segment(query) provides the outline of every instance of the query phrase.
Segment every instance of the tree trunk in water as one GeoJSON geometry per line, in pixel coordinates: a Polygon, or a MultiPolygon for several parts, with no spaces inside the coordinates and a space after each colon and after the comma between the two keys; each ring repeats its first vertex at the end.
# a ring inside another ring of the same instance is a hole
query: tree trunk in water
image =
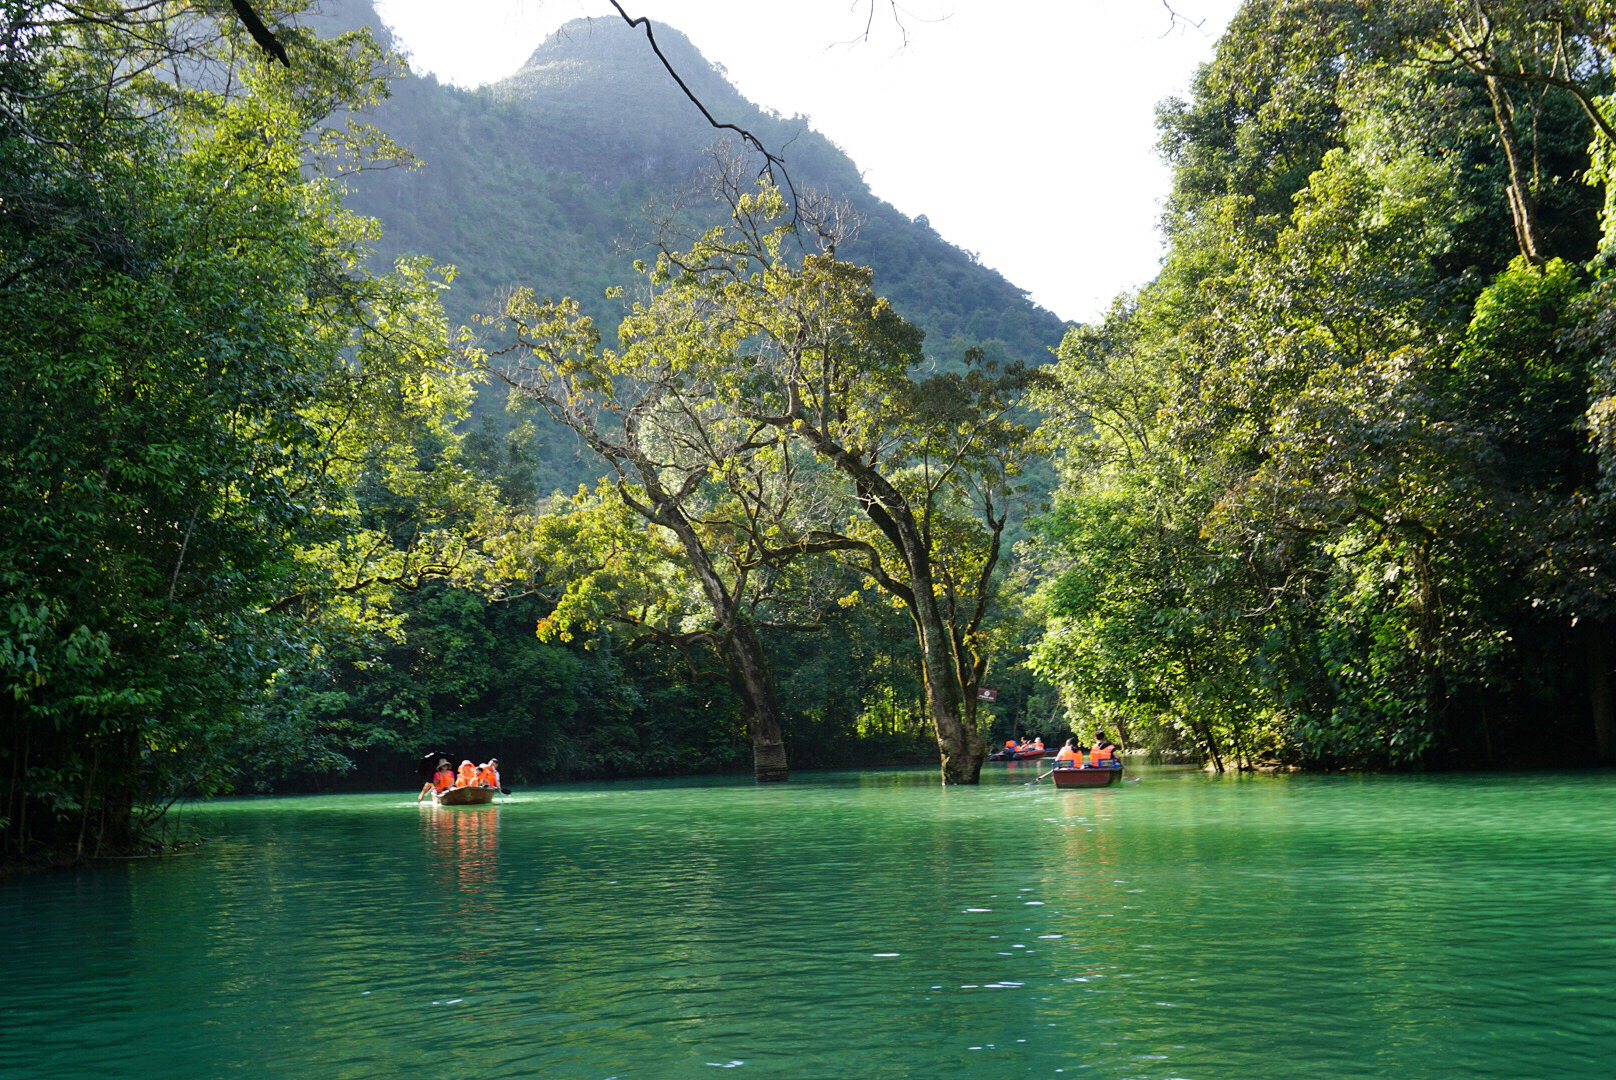
{"type": "Polygon", "coordinates": [[[720,650],[730,668],[736,688],[743,697],[753,742],[755,780],[759,782],[783,782],[790,776],[782,740],[777,696],[764,649],[738,598],[724,581],[682,508],[663,490],[654,470],[649,465],[637,466],[648,493],[652,495],[657,515],[649,519],[672,530],[680,541],[723,634],[720,650]]]}
{"type": "Polygon", "coordinates": [[[1616,714],[1612,711],[1610,629],[1602,620],[1590,624],[1587,652],[1589,685],[1589,696],[1598,760],[1602,764],[1616,764],[1616,714]]]}
{"type": "Polygon", "coordinates": [[[1116,731],[1119,754],[1122,750],[1134,746],[1127,720],[1125,716],[1119,714],[1110,721],[1110,726],[1116,731]]]}
{"type": "Polygon", "coordinates": [[[913,610],[920,640],[925,684],[941,756],[941,771],[944,784],[977,784],[987,750],[973,727],[966,723],[948,632],[941,617],[931,579],[929,554],[921,548],[917,530],[913,538],[917,550],[911,550],[906,542],[902,548],[910,569],[914,601],[913,610]]]}
{"type": "Polygon", "coordinates": [[[1211,726],[1208,722],[1203,728],[1205,744],[1212,759],[1216,772],[1222,774],[1225,770],[1212,730],[1211,726]]]}
{"type": "Polygon", "coordinates": [[[725,650],[737,687],[745,702],[753,747],[755,780],[759,783],[783,782],[789,779],[789,770],[782,739],[777,694],[761,643],[749,621],[737,620],[726,639],[725,650]]]}
{"type": "Polygon", "coordinates": [[[972,726],[966,724],[961,706],[962,688],[953,653],[951,636],[941,613],[933,583],[930,551],[906,499],[888,479],[812,424],[813,418],[796,408],[792,430],[807,439],[816,452],[853,480],[863,511],[901,555],[908,575],[906,586],[884,581],[883,585],[904,599],[916,626],[926,692],[941,756],[941,771],[944,784],[977,784],[987,749],[972,726]]]}

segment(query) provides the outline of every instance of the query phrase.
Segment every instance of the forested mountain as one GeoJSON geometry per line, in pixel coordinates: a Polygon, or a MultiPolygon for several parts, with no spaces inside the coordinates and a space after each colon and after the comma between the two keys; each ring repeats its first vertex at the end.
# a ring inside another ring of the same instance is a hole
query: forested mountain
{"type": "MultiPolygon", "coordinates": [[[[573,296],[611,330],[622,309],[603,300],[605,288],[626,282],[649,204],[689,187],[718,136],[657,62],[642,34],[613,18],[571,21],[539,45],[520,71],[491,85],[465,91],[422,76],[396,80],[392,98],[366,116],[422,159],[419,170],[369,173],[357,179],[348,205],[383,221],[380,255],[423,254],[460,268],[461,276],[445,303],[452,317],[463,321],[491,306],[498,291],[523,284],[542,296],[573,296]]],[[[792,184],[845,198],[863,219],[856,236],[839,254],[875,269],[877,290],[927,333],[927,356],[957,363],[968,347],[981,346],[990,356],[1044,363],[1064,330],[1060,319],[1029,301],[1024,292],[933,231],[924,217],[912,220],[871,194],[854,162],[803,118],[771,115],[749,102],[675,29],[659,26],[656,40],[675,68],[716,117],[750,130],[785,160],[792,184]]],[[[342,18],[375,20],[358,0],[342,18]]]]}

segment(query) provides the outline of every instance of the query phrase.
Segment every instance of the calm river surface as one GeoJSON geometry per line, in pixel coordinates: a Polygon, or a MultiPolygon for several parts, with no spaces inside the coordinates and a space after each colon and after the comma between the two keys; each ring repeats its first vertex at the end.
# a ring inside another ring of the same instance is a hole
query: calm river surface
{"type": "Polygon", "coordinates": [[[492,808],[418,809],[410,795],[232,800],[188,811],[216,840],[194,855],[0,883],[0,921],[13,973],[0,1016],[0,1074],[8,1078],[503,1078],[665,1080],[719,1076],[868,1080],[1051,1076],[1207,1080],[1494,1077],[1512,1080],[1611,1076],[1616,1069],[1616,773],[1465,777],[1210,777],[1191,771],[1145,770],[1141,785],[1057,793],[1025,764],[988,766],[980,789],[942,789],[931,770],[801,774],[782,788],[719,780],[561,786],[523,792],[492,808]]]}

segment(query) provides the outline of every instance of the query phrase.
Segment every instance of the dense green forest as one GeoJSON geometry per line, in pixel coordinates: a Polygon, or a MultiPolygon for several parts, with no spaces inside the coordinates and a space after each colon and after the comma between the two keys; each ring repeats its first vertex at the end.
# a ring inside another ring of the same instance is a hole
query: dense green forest
{"type": "Polygon", "coordinates": [[[3,423],[4,851],[102,854],[148,841],[173,800],[221,792],[405,781],[418,753],[500,754],[513,781],[745,769],[770,782],[797,768],[865,761],[940,760],[946,781],[974,783],[988,739],[1112,726],[1131,747],[1231,767],[1445,768],[1610,761],[1616,752],[1612,714],[1613,220],[1604,183],[1616,132],[1608,107],[1616,27],[1601,4],[1248,2],[1185,99],[1160,107],[1161,150],[1175,169],[1162,274],[1094,324],[1066,329],[964,253],[869,196],[851,163],[820,135],[751,107],[675,32],[659,36],[705,101],[790,151],[784,190],[703,126],[624,27],[577,23],[542,45],[518,75],[471,93],[409,76],[367,6],[311,18],[298,4],[258,5],[289,62],[265,54],[226,4],[7,3],[0,53],[0,344],[14,403],[3,423]]]}
{"type": "Polygon", "coordinates": [[[1065,340],[1043,431],[1064,472],[1061,494],[1029,557],[1042,575],[1035,668],[1059,682],[1070,707],[1117,719],[1134,743],[1192,745],[1222,767],[1263,761],[1321,766],[1473,766],[1610,761],[1616,756],[1610,690],[1613,553],[1612,220],[1608,198],[1613,25],[1606,5],[1570,3],[1339,3],[1251,0],[1240,10],[1187,99],[1160,107],[1161,149],[1176,171],[1165,222],[1172,252],[1159,278],[1065,340]]]}

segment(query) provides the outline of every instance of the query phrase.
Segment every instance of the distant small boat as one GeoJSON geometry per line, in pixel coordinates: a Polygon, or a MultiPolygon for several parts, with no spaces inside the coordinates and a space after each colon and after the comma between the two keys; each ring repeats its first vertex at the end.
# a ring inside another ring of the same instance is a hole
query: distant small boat
{"type": "Polygon", "coordinates": [[[1101,787],[1115,784],[1120,780],[1123,772],[1122,767],[1091,767],[1087,768],[1056,768],[1051,772],[1056,788],[1082,788],[1101,787]]]}
{"type": "Polygon", "coordinates": [[[434,801],[440,806],[458,806],[481,805],[491,803],[498,792],[495,788],[471,786],[451,787],[440,793],[434,791],[434,801]]]}
{"type": "Polygon", "coordinates": [[[1012,750],[1008,748],[1001,748],[990,755],[988,759],[997,761],[1022,760],[1042,758],[1049,752],[1046,748],[1033,748],[1012,750]]]}

